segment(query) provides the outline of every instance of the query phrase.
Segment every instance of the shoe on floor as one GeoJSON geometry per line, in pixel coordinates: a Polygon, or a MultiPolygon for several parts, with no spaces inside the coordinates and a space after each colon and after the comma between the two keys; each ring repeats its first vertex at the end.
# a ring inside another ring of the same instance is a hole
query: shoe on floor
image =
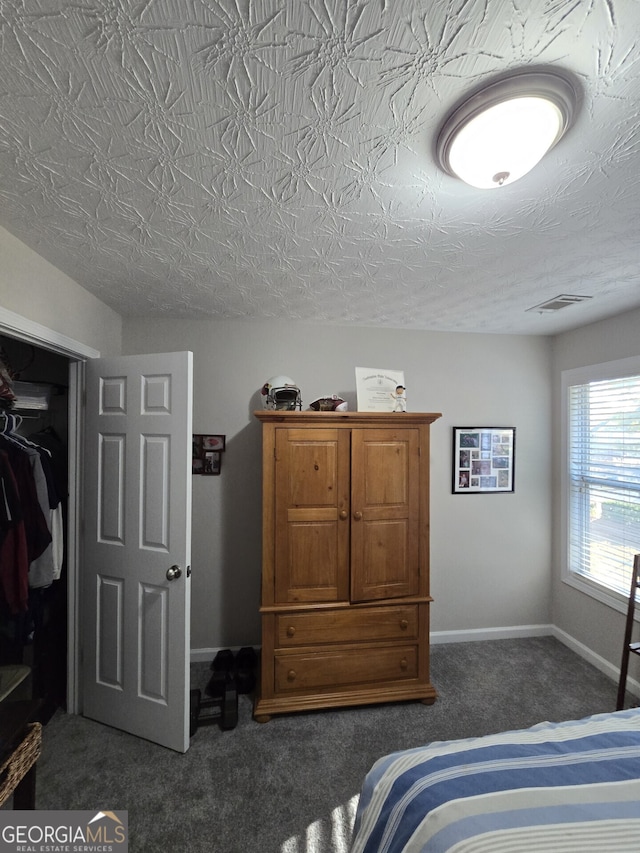
{"type": "Polygon", "coordinates": [[[229,649],[225,649],[218,652],[214,658],[211,667],[213,673],[205,689],[205,693],[214,698],[223,697],[227,681],[233,678],[235,674],[235,660],[233,652],[229,649]]]}
{"type": "Polygon", "coordinates": [[[244,694],[249,693],[255,688],[257,663],[257,655],[253,647],[243,647],[237,652],[235,665],[236,671],[236,678],[238,693],[244,694]]]}

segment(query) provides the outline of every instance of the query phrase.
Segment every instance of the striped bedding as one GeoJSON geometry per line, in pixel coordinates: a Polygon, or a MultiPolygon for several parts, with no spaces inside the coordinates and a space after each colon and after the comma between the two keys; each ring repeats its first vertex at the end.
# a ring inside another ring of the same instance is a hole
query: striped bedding
{"type": "Polygon", "coordinates": [[[356,817],[351,853],[555,853],[640,853],[640,708],[555,724],[543,723],[529,729],[458,741],[435,742],[427,746],[392,754],[377,761],[365,778],[356,817]]]}

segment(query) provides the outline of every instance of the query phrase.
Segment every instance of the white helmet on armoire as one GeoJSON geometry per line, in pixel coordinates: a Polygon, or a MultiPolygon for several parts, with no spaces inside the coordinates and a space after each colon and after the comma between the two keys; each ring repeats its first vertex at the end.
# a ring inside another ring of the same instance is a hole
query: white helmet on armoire
{"type": "Polygon", "coordinates": [[[284,375],[279,375],[271,378],[264,384],[261,390],[263,408],[277,410],[300,410],[302,406],[301,393],[299,388],[292,378],[284,375]]]}

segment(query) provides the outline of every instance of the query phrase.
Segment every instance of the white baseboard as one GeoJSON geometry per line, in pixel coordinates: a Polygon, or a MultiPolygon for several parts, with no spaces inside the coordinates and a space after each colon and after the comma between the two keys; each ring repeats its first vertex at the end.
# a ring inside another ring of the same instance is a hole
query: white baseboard
{"type": "MultiPolygon", "coordinates": [[[[546,636],[554,634],[554,625],[532,625],[530,626],[520,626],[452,631],[432,632],[430,637],[431,645],[446,643],[471,642],[487,640],[493,640],[546,636]]],[[[190,658],[192,663],[211,662],[220,648],[209,648],[191,649],[190,658]]],[[[232,647],[232,651],[237,652],[240,647],[232,647]]]]}
{"type": "Polygon", "coordinates": [[[509,626],[492,628],[451,631],[431,632],[430,639],[432,645],[451,643],[471,642],[547,636],[554,634],[554,625],[526,625],[524,626],[509,626]]]}
{"type": "MultiPolygon", "coordinates": [[[[551,624],[537,625],[511,626],[491,628],[450,631],[432,632],[430,636],[431,645],[534,637],[553,636],[616,683],[619,677],[619,667],[612,664],[564,631],[551,624]]],[[[191,649],[190,657],[191,663],[211,662],[220,649],[216,648],[191,649]]],[[[640,697],[640,682],[629,676],[626,689],[635,696],[640,697]]],[[[240,647],[233,647],[232,651],[237,652],[240,647]]]]}
{"type": "Polygon", "coordinates": [[[192,648],[190,652],[190,662],[192,663],[211,662],[218,650],[214,648],[208,649],[194,649],[192,648]]]}
{"type": "MultiPolygon", "coordinates": [[[[222,651],[222,647],[218,648],[211,648],[191,649],[190,656],[190,663],[202,663],[204,662],[211,663],[218,651],[222,651]]],[[[238,652],[241,647],[230,647],[234,654],[238,652]]],[[[258,651],[260,647],[255,645],[254,648],[258,651]]]]}
{"type": "MultiPolygon", "coordinates": [[[[619,679],[620,671],[619,666],[615,666],[564,631],[554,626],[553,629],[553,636],[569,648],[617,683],[619,679]]],[[[640,682],[629,676],[627,680],[626,689],[635,696],[640,696],[640,682]]]]}

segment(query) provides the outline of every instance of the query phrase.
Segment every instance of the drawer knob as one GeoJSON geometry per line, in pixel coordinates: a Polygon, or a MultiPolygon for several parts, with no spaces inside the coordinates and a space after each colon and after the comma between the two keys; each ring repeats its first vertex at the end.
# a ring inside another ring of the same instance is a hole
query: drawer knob
{"type": "Polygon", "coordinates": [[[287,629],[286,633],[288,637],[293,637],[295,634],[296,630],[294,626],[288,626],[287,629]]]}
{"type": "Polygon", "coordinates": [[[295,670],[289,670],[287,674],[287,677],[288,681],[295,681],[296,677],[296,673],[295,670]]]}
{"type": "Polygon", "coordinates": [[[406,619],[402,619],[401,621],[400,619],[400,628],[403,630],[407,630],[408,626],[408,622],[406,619]]]}
{"type": "Polygon", "coordinates": [[[408,667],[408,663],[405,657],[400,662],[400,666],[401,670],[406,671],[408,667]]]}

